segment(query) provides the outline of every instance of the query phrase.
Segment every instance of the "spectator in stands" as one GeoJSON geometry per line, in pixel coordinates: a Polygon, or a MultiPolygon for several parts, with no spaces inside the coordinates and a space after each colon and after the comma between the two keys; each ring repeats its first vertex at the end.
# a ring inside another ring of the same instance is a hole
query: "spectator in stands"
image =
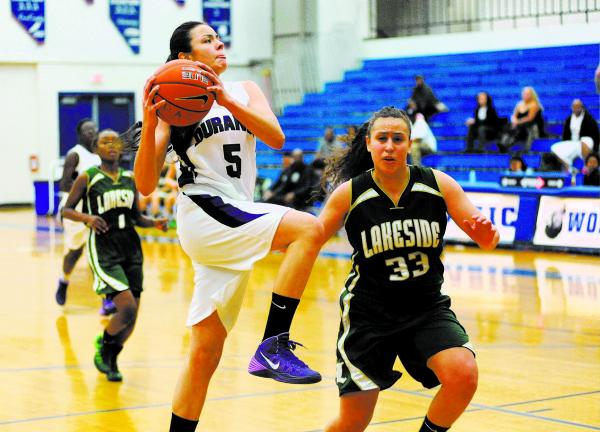
{"type": "Polygon", "coordinates": [[[594,81],[595,81],[596,89],[597,93],[600,94],[600,64],[599,64],[595,72],[594,81]]]}
{"type": "Polygon", "coordinates": [[[313,206],[318,203],[325,201],[326,195],[325,191],[323,190],[321,181],[325,165],[324,159],[315,159],[308,168],[308,179],[305,183],[304,181],[305,187],[300,187],[296,192],[296,198],[302,203],[304,203],[304,209],[313,206]]]}
{"type": "Polygon", "coordinates": [[[563,128],[562,141],[552,145],[551,150],[563,163],[567,169],[571,169],[574,161],[577,158],[585,159],[590,152],[598,152],[598,148],[600,139],[600,133],[598,125],[593,117],[585,108],[580,99],[574,99],[571,108],[572,112],[566,119],[563,128]]]}
{"type": "Polygon", "coordinates": [[[521,156],[515,155],[511,157],[509,164],[509,171],[513,173],[524,173],[528,171],[529,169],[527,165],[521,156]]]}
{"type": "Polygon", "coordinates": [[[587,186],[600,186],[600,173],[599,168],[600,156],[596,153],[589,153],[585,160],[585,165],[582,171],[584,175],[583,184],[587,186]]]}
{"type": "Polygon", "coordinates": [[[437,141],[434,135],[426,121],[422,113],[416,113],[415,120],[412,126],[411,135],[412,145],[410,150],[411,162],[414,165],[421,166],[422,157],[437,151],[437,141]]]}
{"type": "Polygon", "coordinates": [[[331,155],[335,150],[343,146],[341,142],[337,139],[334,131],[332,127],[327,127],[325,130],[324,135],[319,141],[319,145],[317,153],[315,157],[318,159],[325,159],[331,155]]]}
{"type": "Polygon", "coordinates": [[[263,194],[263,201],[269,203],[287,206],[300,210],[307,207],[307,193],[310,186],[310,168],[305,164],[303,151],[300,149],[295,149],[292,153],[292,163],[282,171],[278,179],[269,190],[263,194]]]}
{"type": "Polygon", "coordinates": [[[489,141],[497,138],[499,134],[501,126],[500,119],[498,116],[491,97],[487,92],[479,92],[476,99],[477,105],[472,118],[467,119],[466,124],[469,127],[466,142],[466,153],[482,153],[485,149],[485,144],[489,141]],[[477,142],[477,148],[473,147],[476,140],[477,142]]]}
{"type": "Polygon", "coordinates": [[[424,77],[421,75],[415,75],[415,86],[412,91],[410,98],[416,106],[416,111],[424,115],[426,121],[429,122],[430,117],[439,112],[445,112],[449,110],[446,105],[438,100],[433,91],[424,81],[424,77]]]}
{"type": "Polygon", "coordinates": [[[516,143],[523,143],[523,152],[528,152],[531,146],[532,141],[537,137],[546,137],[543,114],[543,107],[534,88],[530,86],[522,88],[521,99],[515,106],[511,119],[511,124],[509,130],[503,134],[501,141],[498,145],[500,152],[505,153],[516,143]]]}
{"type": "Polygon", "coordinates": [[[555,154],[550,152],[545,152],[547,153],[542,154],[540,165],[538,171],[543,172],[559,172],[563,171],[563,166],[560,160],[555,154]]]}

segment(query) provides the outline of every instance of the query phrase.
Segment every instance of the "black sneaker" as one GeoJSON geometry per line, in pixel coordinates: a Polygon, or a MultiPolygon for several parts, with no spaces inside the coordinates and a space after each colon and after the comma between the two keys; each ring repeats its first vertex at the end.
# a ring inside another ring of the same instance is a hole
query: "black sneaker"
{"type": "Polygon", "coordinates": [[[118,368],[117,361],[117,357],[122,349],[122,345],[115,345],[110,347],[109,362],[108,360],[109,369],[107,373],[106,372],[108,381],[115,382],[120,382],[124,379],[118,368]]]}
{"type": "Polygon", "coordinates": [[[55,295],[56,302],[61,306],[65,304],[66,300],[66,293],[68,285],[68,282],[64,281],[61,279],[59,279],[58,286],[55,295]]]}

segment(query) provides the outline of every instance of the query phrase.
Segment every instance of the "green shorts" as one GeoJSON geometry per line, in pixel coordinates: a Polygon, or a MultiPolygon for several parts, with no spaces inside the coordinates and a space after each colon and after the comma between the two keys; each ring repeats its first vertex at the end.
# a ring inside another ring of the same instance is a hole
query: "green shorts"
{"type": "Polygon", "coordinates": [[[427,367],[427,360],[440,351],[455,347],[465,347],[473,351],[467,333],[450,308],[450,298],[445,296],[432,308],[418,315],[408,316],[406,320],[389,320],[389,308],[368,301],[344,290],[340,298],[342,310],[342,318],[338,335],[336,379],[340,395],[351,392],[375,389],[383,390],[392,386],[400,377],[401,373],[392,369],[397,356],[409,374],[428,389],[439,385],[439,381],[433,371],[427,367]]]}
{"type": "Polygon", "coordinates": [[[138,298],[142,290],[143,278],[143,258],[140,239],[135,230],[132,228],[123,230],[114,230],[104,234],[98,235],[91,230],[87,244],[87,257],[94,276],[94,289],[97,294],[111,296],[129,289],[138,298]]]}

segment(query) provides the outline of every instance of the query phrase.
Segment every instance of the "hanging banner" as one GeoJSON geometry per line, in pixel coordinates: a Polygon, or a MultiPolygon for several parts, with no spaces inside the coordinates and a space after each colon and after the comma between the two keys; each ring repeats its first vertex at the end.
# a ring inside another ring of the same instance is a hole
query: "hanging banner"
{"type": "Polygon", "coordinates": [[[227,48],[231,45],[231,4],[230,0],[202,0],[202,9],[204,21],[214,29],[219,35],[227,48]]]}
{"type": "Polygon", "coordinates": [[[121,34],[130,48],[135,54],[139,54],[140,46],[140,16],[141,0],[109,0],[110,18],[121,34]]]}
{"type": "Polygon", "coordinates": [[[11,4],[12,14],[34,39],[38,44],[43,44],[45,40],[45,0],[29,0],[25,1],[21,0],[11,0],[11,4]]]}
{"type": "Polygon", "coordinates": [[[179,6],[183,6],[185,4],[185,0],[175,0],[175,1],[179,6]]]}

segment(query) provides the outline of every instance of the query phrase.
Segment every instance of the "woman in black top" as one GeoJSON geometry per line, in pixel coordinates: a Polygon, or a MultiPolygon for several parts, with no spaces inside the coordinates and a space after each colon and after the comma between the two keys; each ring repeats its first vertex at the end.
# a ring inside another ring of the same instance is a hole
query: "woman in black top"
{"type": "Polygon", "coordinates": [[[473,118],[469,118],[466,123],[469,128],[466,143],[466,153],[479,152],[485,151],[485,144],[489,141],[495,139],[498,135],[500,125],[500,121],[490,95],[486,92],[480,92],[477,96],[477,108],[475,109],[473,118]],[[474,143],[477,139],[477,147],[474,149],[474,143]]]}
{"type": "Polygon", "coordinates": [[[477,387],[477,366],[468,336],[450,308],[450,298],[441,293],[443,278],[442,250],[447,214],[483,249],[494,249],[500,237],[493,224],[471,203],[458,183],[449,176],[436,170],[406,164],[411,145],[411,124],[406,112],[392,107],[386,107],[375,113],[362,127],[350,146],[334,155],[324,177],[332,179],[336,187],[319,217],[324,226],[325,239],[330,238],[343,224],[353,250],[351,270],[340,297],[341,319],[337,347],[337,367],[336,380],[340,394],[340,411],[338,417],[326,427],[326,431],[362,431],[368,426],[377,402],[379,392],[393,385],[401,375],[392,369],[395,359],[399,357],[408,373],[428,388],[442,385],[432,402],[420,431],[446,431],[462,413],[469,403],[477,387]]]}

